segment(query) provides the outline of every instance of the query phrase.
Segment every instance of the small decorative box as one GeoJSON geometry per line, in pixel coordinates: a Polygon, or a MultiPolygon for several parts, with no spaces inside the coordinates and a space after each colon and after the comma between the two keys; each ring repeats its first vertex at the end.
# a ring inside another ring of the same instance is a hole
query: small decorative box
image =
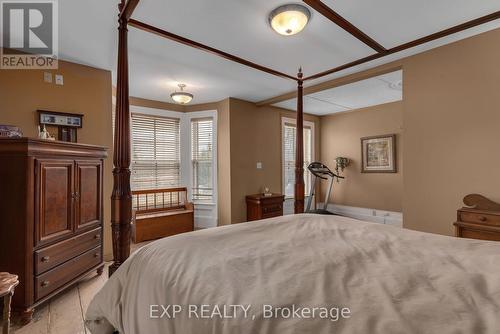
{"type": "Polygon", "coordinates": [[[0,138],[19,138],[23,136],[23,134],[20,128],[15,126],[5,125],[1,125],[0,123],[0,138]]]}

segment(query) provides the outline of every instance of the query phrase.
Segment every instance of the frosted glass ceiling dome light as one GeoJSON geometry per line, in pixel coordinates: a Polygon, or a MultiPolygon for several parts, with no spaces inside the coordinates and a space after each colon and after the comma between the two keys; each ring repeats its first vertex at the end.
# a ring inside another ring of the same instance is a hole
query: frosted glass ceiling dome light
{"type": "Polygon", "coordinates": [[[308,8],[302,5],[298,4],[286,4],[288,5],[283,5],[273,10],[269,15],[269,22],[272,28],[278,33],[282,35],[289,36],[294,35],[302,31],[307,24],[310,18],[311,13],[308,8]]]}
{"type": "Polygon", "coordinates": [[[187,104],[192,101],[193,97],[193,95],[189,93],[183,91],[186,86],[185,84],[178,84],[179,88],[180,88],[180,92],[177,91],[173,93],[170,95],[171,97],[176,103],[181,104],[187,104]]]}

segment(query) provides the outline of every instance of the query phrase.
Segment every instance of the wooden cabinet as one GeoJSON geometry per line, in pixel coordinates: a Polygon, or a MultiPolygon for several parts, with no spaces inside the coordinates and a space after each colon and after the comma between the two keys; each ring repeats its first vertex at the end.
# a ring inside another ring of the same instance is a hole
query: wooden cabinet
{"type": "Polygon", "coordinates": [[[42,245],[68,236],[73,233],[73,224],[72,220],[73,210],[73,200],[74,162],[70,160],[57,160],[35,159],[35,187],[36,191],[35,198],[35,204],[36,208],[35,217],[35,226],[36,246],[42,245]]]}
{"type": "Polygon", "coordinates": [[[102,147],[54,141],[20,138],[22,139],[0,139],[0,234],[0,270],[19,274],[20,283],[13,300],[13,307],[24,312],[29,318],[35,306],[52,297],[92,271],[102,272],[103,265],[102,246],[102,205],[103,165],[107,150],[102,147]]]}
{"type": "Polygon", "coordinates": [[[475,195],[469,195],[464,198],[464,203],[470,207],[461,208],[457,212],[457,220],[454,224],[455,228],[456,237],[495,241],[500,241],[500,205],[480,195],[473,194],[475,195]]]}
{"type": "Polygon", "coordinates": [[[101,215],[102,211],[102,201],[100,189],[102,182],[102,165],[100,161],[76,161],[76,178],[77,182],[75,185],[75,223],[76,230],[88,229],[100,224],[102,219],[101,215]]]}
{"type": "Polygon", "coordinates": [[[251,221],[275,217],[283,215],[283,211],[284,195],[278,194],[273,194],[270,196],[264,196],[263,194],[247,195],[246,197],[247,209],[247,221],[251,221]]]}

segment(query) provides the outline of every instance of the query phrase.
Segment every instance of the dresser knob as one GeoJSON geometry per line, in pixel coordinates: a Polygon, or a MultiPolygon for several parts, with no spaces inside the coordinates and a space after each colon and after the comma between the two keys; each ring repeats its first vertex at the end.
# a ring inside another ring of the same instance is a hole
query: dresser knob
{"type": "Polygon", "coordinates": [[[50,281],[43,281],[41,284],[42,287],[45,287],[49,285],[50,283],[50,281]]]}
{"type": "Polygon", "coordinates": [[[41,261],[44,262],[48,262],[50,260],[50,256],[45,256],[41,258],[41,261]]]}
{"type": "Polygon", "coordinates": [[[95,239],[100,239],[100,234],[96,234],[95,237],[95,239]]]}
{"type": "Polygon", "coordinates": [[[94,256],[96,258],[97,258],[101,255],[99,253],[95,253],[94,256]]]}
{"type": "Polygon", "coordinates": [[[479,219],[480,221],[484,222],[488,219],[484,216],[480,216],[479,219]]]}

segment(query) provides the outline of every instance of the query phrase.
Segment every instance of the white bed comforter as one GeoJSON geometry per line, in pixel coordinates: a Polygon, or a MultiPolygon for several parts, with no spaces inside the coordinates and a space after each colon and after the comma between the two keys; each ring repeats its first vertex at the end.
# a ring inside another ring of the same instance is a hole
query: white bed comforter
{"type": "Polygon", "coordinates": [[[323,216],[303,214],[199,231],[158,240],[136,251],[118,270],[91,302],[86,315],[87,325],[93,334],[112,333],[114,327],[123,334],[180,334],[309,333],[500,333],[500,243],[460,239],[417,232],[335,216],[323,216]],[[350,310],[337,318],[335,310],[350,310]],[[297,312],[290,316],[279,307],[297,312]],[[328,316],[319,314],[320,310],[328,310],[328,316]]]}

